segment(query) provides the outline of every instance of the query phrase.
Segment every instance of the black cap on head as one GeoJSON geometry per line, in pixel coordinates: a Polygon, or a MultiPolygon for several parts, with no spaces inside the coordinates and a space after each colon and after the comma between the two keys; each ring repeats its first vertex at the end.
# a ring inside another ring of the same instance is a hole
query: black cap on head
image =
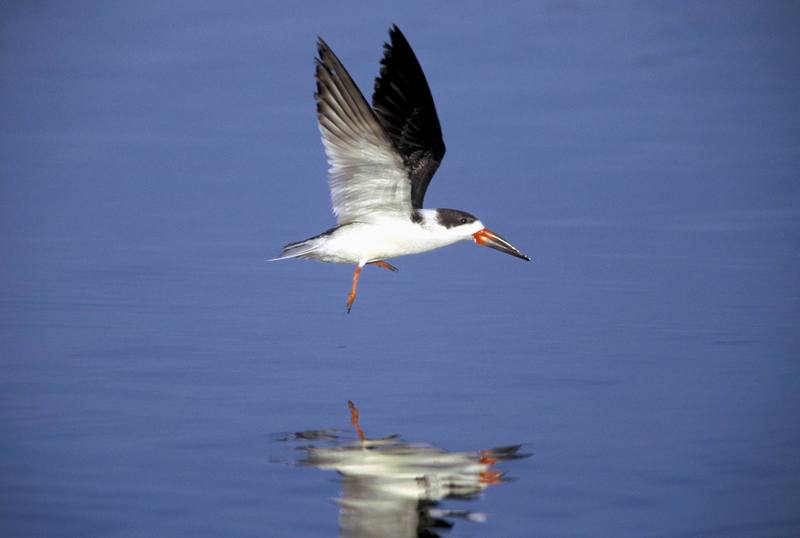
{"type": "Polygon", "coordinates": [[[475,216],[463,211],[452,209],[436,209],[437,222],[441,225],[447,228],[452,228],[458,226],[472,223],[478,220],[475,216]]]}

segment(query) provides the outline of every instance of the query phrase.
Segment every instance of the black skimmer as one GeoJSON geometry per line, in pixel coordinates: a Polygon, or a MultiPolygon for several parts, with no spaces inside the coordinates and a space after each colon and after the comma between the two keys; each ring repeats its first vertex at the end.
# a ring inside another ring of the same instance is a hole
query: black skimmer
{"type": "Polygon", "coordinates": [[[299,258],[356,265],[346,305],[349,314],[356,296],[358,281],[363,267],[368,264],[397,271],[386,259],[434,250],[466,239],[528,261],[528,257],[468,212],[452,209],[423,209],[423,201],[427,188],[445,153],[441,128],[427,81],[420,65],[408,42],[396,25],[390,29],[390,43],[385,44],[381,67],[370,106],[340,61],[323,39],[319,37],[315,76],[317,84],[316,98],[319,126],[329,165],[329,181],[333,211],[339,221],[336,226],[316,236],[286,245],[277,260],[299,258]]]}

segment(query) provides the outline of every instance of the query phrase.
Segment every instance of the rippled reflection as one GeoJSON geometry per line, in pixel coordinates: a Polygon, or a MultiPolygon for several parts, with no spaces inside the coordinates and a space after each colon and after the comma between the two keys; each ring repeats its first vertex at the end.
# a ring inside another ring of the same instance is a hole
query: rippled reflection
{"type": "Polygon", "coordinates": [[[440,531],[452,528],[454,519],[459,518],[480,522],[487,520],[485,514],[469,510],[454,510],[442,508],[438,502],[448,499],[472,500],[489,487],[510,480],[503,472],[493,469],[498,462],[527,457],[519,452],[520,444],[475,452],[451,452],[428,445],[404,442],[397,435],[379,439],[368,439],[360,426],[358,409],[349,401],[352,422],[358,439],[347,438],[340,430],[314,430],[285,435],[282,440],[307,443],[299,447],[305,454],[296,464],[339,472],[343,490],[337,502],[340,506],[339,525],[341,537],[436,537],[440,531]]]}

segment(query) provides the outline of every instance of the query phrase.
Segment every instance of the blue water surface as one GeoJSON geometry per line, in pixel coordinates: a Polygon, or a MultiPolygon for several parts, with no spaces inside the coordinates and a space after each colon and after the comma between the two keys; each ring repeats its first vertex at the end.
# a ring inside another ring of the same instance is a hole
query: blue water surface
{"type": "Polygon", "coordinates": [[[331,439],[295,437],[293,432],[330,431],[355,443],[346,401],[356,401],[367,438],[401,435],[404,441],[458,454],[518,444],[529,457],[497,464],[508,479],[467,498],[443,498],[433,509],[480,513],[486,518],[434,512],[454,525],[448,536],[698,536],[747,537],[800,535],[800,113],[800,8],[793,2],[543,2],[263,3],[262,2],[18,2],[0,6],[0,495],[0,536],[330,536],[346,532],[344,501],[356,495],[350,475],[304,461],[306,451],[330,445],[331,439]],[[469,210],[533,258],[531,264],[468,243],[394,261],[399,273],[367,267],[352,314],[344,314],[352,267],[306,262],[267,263],[285,243],[317,234],[333,225],[325,179],[326,165],[315,120],[313,70],[316,36],[324,36],[368,95],[391,23],[404,30],[428,75],[449,150],[425,204],[469,210]]]}

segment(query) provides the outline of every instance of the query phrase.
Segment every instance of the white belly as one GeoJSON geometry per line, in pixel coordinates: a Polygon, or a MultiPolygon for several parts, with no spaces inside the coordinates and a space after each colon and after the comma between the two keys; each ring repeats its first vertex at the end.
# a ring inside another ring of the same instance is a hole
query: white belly
{"type": "Polygon", "coordinates": [[[373,223],[354,223],[342,227],[326,237],[315,253],[319,259],[326,262],[355,264],[387,259],[405,255],[424,252],[452,244],[464,238],[427,229],[406,219],[388,219],[373,223]]]}

